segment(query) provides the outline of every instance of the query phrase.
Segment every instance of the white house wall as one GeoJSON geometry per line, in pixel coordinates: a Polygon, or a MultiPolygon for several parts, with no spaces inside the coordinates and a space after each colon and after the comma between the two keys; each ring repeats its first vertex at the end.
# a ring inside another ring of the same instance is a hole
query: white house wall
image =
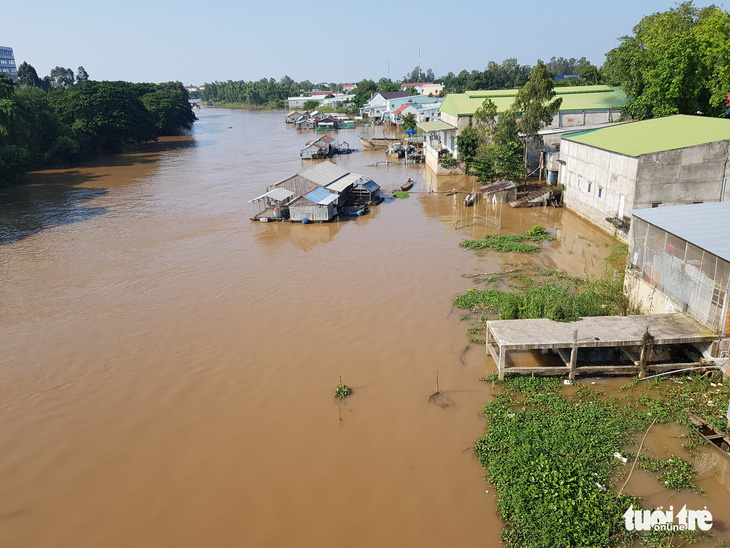
{"type": "Polygon", "coordinates": [[[620,209],[623,195],[624,216],[634,206],[634,191],[636,184],[638,167],[639,163],[637,158],[612,153],[568,140],[562,140],[560,153],[561,167],[558,181],[565,186],[564,199],[566,205],[598,225],[610,231],[615,227],[606,221],[607,217],[616,216],[620,209]]]}

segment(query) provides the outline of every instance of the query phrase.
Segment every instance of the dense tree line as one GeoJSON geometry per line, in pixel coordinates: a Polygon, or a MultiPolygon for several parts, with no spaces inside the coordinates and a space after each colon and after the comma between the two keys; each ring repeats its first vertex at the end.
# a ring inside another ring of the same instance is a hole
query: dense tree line
{"type": "Polygon", "coordinates": [[[635,120],[677,114],[702,114],[719,117],[725,113],[727,94],[730,88],[730,14],[714,5],[697,9],[691,2],[685,2],[670,10],[645,17],[634,27],[632,36],[623,37],[619,46],[608,53],[603,72],[611,82],[623,86],[630,100],[627,111],[635,120]]]}
{"type": "Polygon", "coordinates": [[[75,76],[72,70],[56,67],[49,76],[41,79],[31,65],[24,63],[19,68],[18,80],[15,84],[5,76],[0,76],[0,187],[21,183],[27,170],[78,160],[89,154],[101,151],[118,151],[129,145],[153,140],[181,129],[191,127],[196,118],[192,111],[187,92],[179,81],[160,84],[97,81],[91,80],[81,66],[75,76]]]}
{"type": "Polygon", "coordinates": [[[298,96],[303,92],[311,91],[314,87],[310,81],[297,82],[286,75],[279,81],[263,78],[257,81],[233,81],[206,83],[204,88],[201,92],[201,100],[217,103],[243,104],[248,106],[272,108],[287,108],[287,97],[298,96]]]}

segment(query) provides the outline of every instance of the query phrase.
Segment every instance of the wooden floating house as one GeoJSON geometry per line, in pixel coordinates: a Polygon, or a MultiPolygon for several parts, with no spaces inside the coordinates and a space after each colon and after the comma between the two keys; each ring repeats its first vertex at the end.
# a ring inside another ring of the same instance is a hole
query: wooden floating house
{"type": "Polygon", "coordinates": [[[367,205],[381,203],[380,186],[359,174],[350,173],[331,162],[327,161],[318,164],[300,173],[291,176],[268,187],[267,192],[250,201],[257,205],[258,211],[252,220],[264,222],[275,221],[315,222],[326,222],[341,213],[352,214],[352,208],[363,208],[367,205]]]}

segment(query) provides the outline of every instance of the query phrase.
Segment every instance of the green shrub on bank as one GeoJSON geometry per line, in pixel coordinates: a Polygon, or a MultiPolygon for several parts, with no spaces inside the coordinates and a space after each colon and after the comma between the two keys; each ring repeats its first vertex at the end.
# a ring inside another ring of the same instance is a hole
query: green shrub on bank
{"type": "Polygon", "coordinates": [[[563,276],[556,279],[547,280],[540,285],[532,284],[515,292],[507,292],[491,289],[483,290],[471,289],[453,301],[457,307],[467,309],[478,308],[496,316],[500,319],[516,319],[547,318],[557,321],[577,321],[580,317],[619,314],[625,309],[625,298],[623,294],[623,281],[620,276],[614,278],[607,275],[600,279],[582,279],[563,276]]]}

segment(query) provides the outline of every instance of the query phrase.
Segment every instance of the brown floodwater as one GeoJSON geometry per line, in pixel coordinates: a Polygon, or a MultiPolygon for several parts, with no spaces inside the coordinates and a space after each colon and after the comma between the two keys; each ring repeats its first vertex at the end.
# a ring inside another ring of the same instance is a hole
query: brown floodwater
{"type": "MultiPolygon", "coordinates": [[[[98,158],[84,165],[29,174],[27,186],[0,192],[0,546],[379,546],[496,545],[501,527],[492,494],[470,449],[486,425],[480,410],[492,389],[479,380],[490,368],[483,346],[466,347],[466,327],[451,299],[475,284],[460,274],[492,273],[520,267],[557,268],[576,274],[601,272],[612,239],[567,211],[543,208],[514,210],[481,203],[472,209],[443,191],[474,185],[472,178],[428,178],[422,166],[372,166],[385,158],[382,152],[362,151],[334,160],[346,169],[369,176],[387,190],[413,177],[417,182],[409,199],[384,202],[365,217],[328,224],[253,224],[251,200],[269,185],[309,165],[297,153],[313,134],[286,127],[282,113],[203,109],[191,135],[167,138],[130,154],[98,158]],[[537,256],[478,255],[458,247],[459,240],[499,228],[509,234],[536,224],[546,225],[560,237],[537,256]],[[440,387],[456,404],[446,410],[429,403],[437,370],[440,387]],[[355,392],[339,405],[332,396],[340,376],[355,392]]],[[[357,147],[357,130],[344,130],[337,137],[357,147]]]]}

